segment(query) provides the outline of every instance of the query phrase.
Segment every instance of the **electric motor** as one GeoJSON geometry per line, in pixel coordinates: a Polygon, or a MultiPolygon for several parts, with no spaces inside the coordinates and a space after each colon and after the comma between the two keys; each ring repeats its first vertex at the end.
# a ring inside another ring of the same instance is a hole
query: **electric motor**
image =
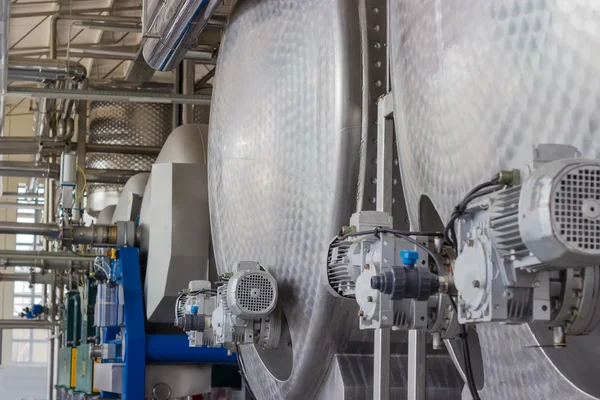
{"type": "Polygon", "coordinates": [[[470,204],[455,225],[459,254],[454,265],[454,278],[458,295],[457,301],[459,321],[463,323],[498,321],[509,323],[521,323],[542,321],[557,332],[555,344],[564,344],[564,334],[587,334],[595,327],[600,315],[600,296],[596,292],[596,283],[600,278],[600,251],[600,161],[574,158],[535,161],[531,172],[520,185],[500,187],[483,200],[470,204]]]}
{"type": "Polygon", "coordinates": [[[266,350],[276,348],[279,343],[282,327],[282,315],[277,306],[278,289],[275,279],[256,262],[238,262],[237,271],[224,279],[224,283],[215,290],[211,288],[210,281],[191,281],[188,290],[182,292],[177,301],[175,325],[187,332],[190,346],[214,345],[224,345],[232,350],[236,344],[256,343],[266,350]]]}

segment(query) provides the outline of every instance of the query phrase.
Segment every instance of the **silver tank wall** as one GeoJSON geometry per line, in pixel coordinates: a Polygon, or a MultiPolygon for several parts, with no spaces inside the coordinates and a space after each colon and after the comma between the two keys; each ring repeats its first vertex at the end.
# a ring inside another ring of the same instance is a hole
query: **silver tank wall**
{"type": "MultiPolygon", "coordinates": [[[[487,179],[499,169],[522,166],[530,160],[532,147],[538,143],[564,143],[577,146],[584,157],[600,157],[600,73],[600,3],[593,0],[510,0],[478,1],[392,0],[392,36],[390,43],[392,54],[392,89],[395,95],[395,121],[399,134],[398,147],[409,217],[415,222],[420,221],[419,210],[423,196],[428,196],[443,220],[447,221],[453,208],[470,188],[487,179]]],[[[541,347],[552,343],[547,329],[491,324],[478,327],[484,364],[485,386],[481,397],[487,399],[587,399],[600,397],[600,382],[597,378],[596,366],[600,351],[597,332],[587,337],[569,337],[567,348],[558,350],[541,347]]]]}
{"type": "MultiPolygon", "coordinates": [[[[358,308],[354,301],[333,298],[320,284],[321,269],[326,262],[326,250],[330,241],[347,222],[352,212],[362,208],[363,202],[374,208],[371,196],[362,187],[374,188],[372,175],[373,159],[366,148],[376,138],[367,136],[367,127],[375,127],[371,93],[366,93],[365,69],[381,68],[374,60],[385,57],[380,43],[368,43],[363,36],[374,27],[363,20],[365,13],[373,13],[373,3],[341,0],[249,0],[237,3],[230,16],[230,22],[220,49],[209,129],[209,200],[214,248],[219,273],[231,272],[239,261],[256,260],[278,280],[280,300],[286,317],[280,347],[268,353],[255,346],[239,346],[251,389],[259,399],[368,399],[372,393],[372,334],[358,330],[357,316],[358,308]]],[[[459,399],[462,385],[450,358],[438,353],[430,363],[431,378],[428,393],[431,399],[459,399]]],[[[406,397],[406,334],[398,332],[393,334],[391,398],[406,397]]]]}

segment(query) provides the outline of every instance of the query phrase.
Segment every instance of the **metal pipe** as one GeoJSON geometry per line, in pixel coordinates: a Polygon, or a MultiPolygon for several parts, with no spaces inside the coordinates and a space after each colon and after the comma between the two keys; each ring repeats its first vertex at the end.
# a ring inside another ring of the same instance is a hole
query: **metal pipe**
{"type": "MultiPolygon", "coordinates": [[[[59,173],[59,166],[55,164],[43,163],[36,164],[32,162],[18,161],[6,161],[2,160],[0,163],[0,176],[32,177],[36,177],[47,178],[45,177],[57,178],[59,173]]],[[[48,186],[46,186],[46,190],[48,190],[48,186]]]]}
{"type": "Polygon", "coordinates": [[[61,348],[61,341],[62,331],[60,331],[60,327],[56,326],[53,331],[55,333],[51,336],[54,336],[53,341],[55,350],[54,354],[54,358],[52,359],[52,363],[49,368],[53,369],[53,381],[49,383],[52,385],[52,397],[48,400],[55,400],[58,398],[56,389],[58,382],[59,355],[59,351],[57,350],[61,348]]]}
{"type": "Polygon", "coordinates": [[[215,65],[217,60],[215,57],[215,51],[209,51],[189,50],[184,54],[183,59],[186,60],[191,60],[196,62],[200,62],[206,65],[215,65]]]}
{"type": "Polygon", "coordinates": [[[134,91],[130,90],[126,91],[88,90],[86,89],[74,90],[51,88],[47,89],[43,88],[9,87],[8,89],[7,96],[14,97],[44,97],[62,99],[89,100],[102,101],[124,101],[144,103],[192,104],[205,105],[210,105],[211,100],[211,96],[203,95],[195,95],[191,96],[185,95],[168,93],[140,91],[134,91]]]}
{"type": "Polygon", "coordinates": [[[32,193],[28,193],[8,192],[3,192],[0,198],[12,199],[13,198],[37,199],[43,199],[43,195],[42,194],[32,193]]]}
{"type": "Polygon", "coordinates": [[[104,247],[115,246],[117,243],[117,225],[97,225],[93,224],[89,226],[84,226],[74,227],[72,231],[72,244],[83,244],[94,247],[104,247]]]}
{"type": "Polygon", "coordinates": [[[67,81],[81,82],[86,78],[87,72],[84,66],[76,62],[67,60],[43,59],[37,59],[10,57],[8,61],[8,80],[13,81],[30,82],[67,81]]]}
{"type": "Polygon", "coordinates": [[[0,267],[4,268],[7,267],[13,267],[20,266],[18,267],[40,268],[48,270],[52,270],[56,269],[65,270],[78,269],[87,270],[94,259],[87,259],[87,261],[83,258],[84,261],[63,261],[43,260],[41,261],[33,259],[0,259],[0,267]]]}
{"type": "MultiPolygon", "coordinates": [[[[88,103],[84,101],[79,102],[78,119],[77,140],[76,147],[78,169],[82,170],[85,168],[86,148],[87,118],[87,109],[88,103]]],[[[76,185],[76,192],[79,197],[79,199],[75,205],[76,209],[83,209],[83,191],[85,190],[84,185],[84,179],[83,174],[77,172],[76,185]]]]}
{"type": "Polygon", "coordinates": [[[217,8],[223,0],[180,0],[176,2],[168,2],[169,10],[176,11],[165,14],[171,16],[162,20],[155,17],[167,6],[167,2],[156,2],[155,8],[149,11],[150,18],[148,18],[149,25],[146,30],[154,30],[159,34],[159,38],[149,38],[144,45],[144,58],[151,67],[157,70],[164,71],[173,70],[182,60],[191,42],[196,39],[200,33],[205,27],[217,8]],[[160,26],[151,26],[156,24],[160,20],[160,26]]]}
{"type": "MultiPolygon", "coordinates": [[[[141,10],[141,6],[126,6],[122,7],[104,7],[88,8],[76,10],[79,14],[73,14],[79,16],[85,16],[81,13],[97,13],[108,12],[131,11],[136,11],[141,10]]],[[[42,17],[56,15],[56,10],[50,11],[26,12],[14,13],[11,15],[11,19],[23,18],[42,17]]],[[[103,19],[106,16],[90,15],[84,15],[90,17],[96,17],[93,20],[103,19]]],[[[60,16],[70,16],[69,13],[61,13],[60,16]]]]}
{"type": "MultiPolygon", "coordinates": [[[[46,399],[53,400],[54,396],[54,387],[53,383],[54,377],[54,369],[51,365],[47,365],[46,369],[47,375],[47,390],[46,399]]],[[[49,340],[48,347],[48,353],[47,357],[48,363],[54,363],[54,355],[56,350],[55,348],[55,344],[54,340],[49,340]]]]}
{"type": "MultiPolygon", "coordinates": [[[[193,61],[189,60],[182,61],[183,67],[183,80],[182,91],[184,95],[193,95],[195,92],[194,88],[195,78],[195,65],[193,61]]],[[[186,104],[182,106],[182,113],[181,118],[183,124],[193,124],[193,105],[186,104]]]]}
{"type": "Polygon", "coordinates": [[[11,209],[15,208],[22,209],[39,209],[39,210],[43,209],[43,205],[41,204],[28,204],[12,203],[0,202],[0,208],[11,209]]]}
{"type": "Polygon", "coordinates": [[[49,329],[59,324],[57,322],[53,322],[40,320],[34,320],[22,319],[24,320],[16,319],[5,319],[0,321],[0,330],[3,329],[49,329]]]}
{"type": "Polygon", "coordinates": [[[117,48],[113,49],[109,48],[78,47],[77,47],[73,47],[69,49],[70,54],[78,55],[83,57],[96,58],[100,57],[113,59],[132,60],[136,57],[136,52],[117,48]]]}
{"type": "MultiPolygon", "coordinates": [[[[48,189],[50,180],[51,179],[47,178],[44,181],[44,203],[43,216],[42,221],[46,223],[50,222],[49,213],[49,202],[48,189]]],[[[46,238],[42,238],[43,244],[43,248],[44,252],[49,250],[49,240],[46,238]]],[[[53,297],[51,296],[50,300],[52,301],[53,297]]],[[[35,221],[37,222],[37,218],[35,221]]]]}
{"type": "Polygon", "coordinates": [[[47,236],[57,238],[60,234],[60,230],[58,225],[50,223],[23,223],[2,221],[0,224],[0,234],[26,234],[47,236]]]}
{"type": "Polygon", "coordinates": [[[55,154],[61,154],[65,149],[66,143],[69,138],[67,133],[66,137],[56,137],[52,139],[28,136],[14,136],[0,137],[0,154],[46,154],[50,153],[55,154]]]}
{"type": "Polygon", "coordinates": [[[144,146],[115,145],[101,144],[92,144],[90,143],[86,145],[87,148],[87,152],[119,154],[130,154],[149,155],[156,156],[160,153],[161,149],[160,147],[144,146]]]}
{"type": "MultiPolygon", "coordinates": [[[[28,282],[31,284],[50,284],[53,282],[53,278],[51,274],[31,273],[7,273],[5,274],[0,274],[0,281],[13,282],[28,282]]],[[[68,278],[62,278],[61,281],[63,284],[68,282],[68,278]]],[[[72,280],[78,281],[75,277],[71,277],[71,281],[72,280]]]]}
{"type": "Polygon", "coordinates": [[[76,22],[72,25],[82,28],[87,29],[96,29],[105,31],[120,32],[141,32],[141,22],[142,21],[138,20],[134,23],[105,22],[95,21],[84,21],[76,22]]]}
{"type": "Polygon", "coordinates": [[[96,169],[86,169],[87,183],[99,183],[116,184],[125,183],[133,176],[137,174],[150,171],[121,170],[96,169]]]}
{"type": "Polygon", "coordinates": [[[10,8],[11,0],[0,0],[0,136],[4,136],[5,115],[6,101],[6,94],[8,86],[8,54],[9,44],[10,8]]]}
{"type": "MultiPolygon", "coordinates": [[[[0,250],[0,265],[3,265],[1,260],[33,260],[41,266],[42,265],[46,268],[51,269],[45,265],[46,262],[51,261],[87,262],[95,260],[96,255],[75,255],[69,252],[32,251],[12,250],[0,250]]],[[[61,265],[60,263],[55,263],[56,266],[61,265]]],[[[66,262],[61,264],[66,267],[66,262]]],[[[73,265],[71,262],[69,266],[73,265]]]]}

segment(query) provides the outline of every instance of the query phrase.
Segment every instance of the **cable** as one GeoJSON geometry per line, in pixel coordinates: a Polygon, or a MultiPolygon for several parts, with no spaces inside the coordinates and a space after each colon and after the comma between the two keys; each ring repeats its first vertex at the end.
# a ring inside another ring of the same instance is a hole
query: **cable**
{"type": "Polygon", "coordinates": [[[83,176],[83,187],[81,191],[78,195],[75,200],[75,205],[81,199],[85,191],[87,184],[87,178],[85,173],[82,167],[78,164],[77,163],[77,167],[81,172],[83,176]]]}
{"type": "MultiPolygon", "coordinates": [[[[465,376],[467,382],[466,383],[470,393],[473,400],[481,400],[475,382],[470,354],[470,351],[468,345],[468,335],[464,324],[459,324],[460,333],[459,338],[461,339],[461,343],[465,376]]],[[[453,296],[450,295],[449,297],[453,307],[456,315],[458,314],[458,310],[453,296]]]]}
{"type": "Polygon", "coordinates": [[[478,198],[492,193],[502,188],[504,186],[498,183],[498,175],[491,180],[478,185],[474,188],[470,190],[460,203],[456,206],[444,230],[444,240],[453,247],[455,251],[458,251],[458,243],[457,243],[454,225],[456,220],[465,213],[467,207],[470,202],[478,198]],[[486,188],[490,188],[487,190],[481,191],[486,188]]]}
{"type": "MultiPolygon", "coordinates": [[[[422,231],[424,232],[416,231],[401,231],[390,229],[387,231],[393,231],[400,234],[407,236],[416,236],[439,237],[443,237],[443,232],[432,232],[422,231]]],[[[339,234],[337,239],[342,240],[351,237],[370,235],[374,234],[378,229],[379,233],[388,228],[377,228],[377,229],[365,231],[356,232],[352,232],[345,234],[339,234]]]]}
{"type": "MultiPolygon", "coordinates": [[[[458,255],[458,242],[455,229],[455,221],[465,213],[469,203],[476,199],[490,194],[504,187],[499,182],[499,175],[497,175],[489,181],[478,185],[469,191],[463,199],[455,208],[444,230],[444,238],[454,249],[458,255]]],[[[481,400],[476,385],[474,377],[470,352],[468,344],[468,336],[466,328],[464,324],[459,324],[460,333],[459,336],[461,343],[465,377],[468,388],[473,400],[481,400]]],[[[449,296],[451,302],[454,309],[455,314],[458,315],[458,309],[455,301],[453,297],[449,296]]]]}

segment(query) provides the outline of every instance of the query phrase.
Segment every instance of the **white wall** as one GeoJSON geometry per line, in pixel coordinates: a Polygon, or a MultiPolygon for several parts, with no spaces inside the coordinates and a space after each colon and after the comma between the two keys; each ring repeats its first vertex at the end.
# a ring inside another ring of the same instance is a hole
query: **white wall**
{"type": "Polygon", "coordinates": [[[45,400],[46,396],[46,367],[10,366],[0,366],[0,398],[3,400],[45,400]]]}

